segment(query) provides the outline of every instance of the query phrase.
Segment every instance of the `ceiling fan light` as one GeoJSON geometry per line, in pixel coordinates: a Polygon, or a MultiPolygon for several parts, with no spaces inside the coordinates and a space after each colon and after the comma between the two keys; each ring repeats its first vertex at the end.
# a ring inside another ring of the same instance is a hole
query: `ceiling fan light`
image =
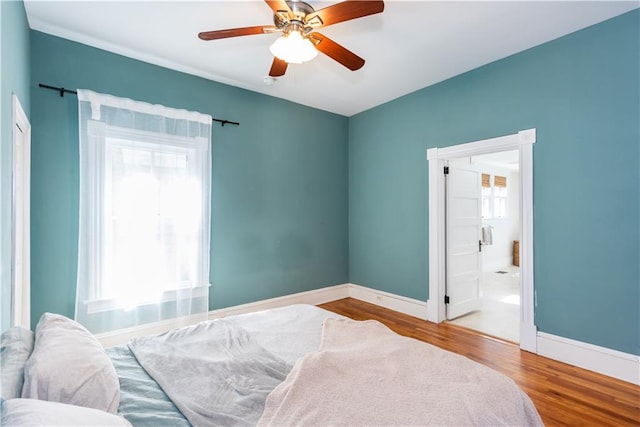
{"type": "Polygon", "coordinates": [[[312,42],[307,38],[302,36],[299,31],[291,31],[288,35],[284,35],[279,38],[271,45],[270,50],[274,56],[288,63],[294,63],[298,64],[312,60],[318,53],[312,42]]]}

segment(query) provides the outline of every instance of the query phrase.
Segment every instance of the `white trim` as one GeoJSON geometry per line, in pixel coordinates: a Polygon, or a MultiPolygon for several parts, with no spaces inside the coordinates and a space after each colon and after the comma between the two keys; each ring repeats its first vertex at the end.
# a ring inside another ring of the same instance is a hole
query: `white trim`
{"type": "Polygon", "coordinates": [[[317,305],[349,297],[349,288],[348,284],[342,284],[329,287],[288,295],[250,303],[214,310],[209,312],[209,319],[212,319],[264,310],[296,304],[306,304],[317,305]]]}
{"type": "Polygon", "coordinates": [[[520,349],[536,353],[536,327],[534,323],[535,297],[534,272],[534,250],[533,217],[533,145],[535,141],[535,129],[519,132],[520,151],[519,155],[520,179],[520,189],[519,210],[520,226],[519,230],[521,298],[520,311],[520,349]]]}
{"type": "Polygon", "coordinates": [[[393,294],[383,291],[377,290],[354,284],[348,284],[348,292],[350,297],[396,311],[416,317],[421,319],[426,320],[428,316],[428,302],[418,300],[393,294]]]}
{"type": "Polygon", "coordinates": [[[429,181],[428,185],[429,195],[429,291],[428,320],[438,323],[445,320],[444,296],[445,292],[445,216],[444,209],[445,203],[444,176],[441,171],[446,161],[461,157],[478,155],[507,150],[519,149],[520,154],[520,227],[521,255],[520,259],[521,279],[521,326],[520,349],[536,352],[536,346],[534,318],[533,241],[533,166],[532,145],[536,139],[536,129],[527,129],[514,134],[442,148],[433,148],[427,151],[429,181]]]}
{"type": "Polygon", "coordinates": [[[538,331],[537,338],[537,346],[538,354],[559,361],[638,385],[640,385],[640,356],[630,354],[549,334],[538,331]]]}
{"type": "Polygon", "coordinates": [[[444,160],[438,159],[439,149],[435,148],[427,150],[429,186],[429,223],[428,227],[429,233],[428,239],[429,243],[429,302],[427,320],[436,323],[442,322],[446,317],[446,308],[444,304],[433,303],[445,295],[445,282],[446,268],[444,256],[445,240],[445,233],[439,230],[445,230],[445,220],[444,211],[435,207],[439,206],[445,207],[445,199],[444,180],[441,172],[444,166],[444,160]]]}
{"type": "Polygon", "coordinates": [[[11,212],[12,210],[11,257],[12,311],[12,325],[30,328],[30,188],[31,162],[31,126],[17,96],[12,94],[12,170],[11,175],[12,189],[11,212]],[[21,198],[22,206],[17,206],[17,198],[15,177],[18,165],[17,148],[19,138],[17,128],[22,136],[22,167],[23,181],[21,182],[23,193],[21,198]],[[20,243],[21,249],[21,283],[16,283],[16,215],[21,217],[22,228],[21,232],[22,238],[20,243]]]}

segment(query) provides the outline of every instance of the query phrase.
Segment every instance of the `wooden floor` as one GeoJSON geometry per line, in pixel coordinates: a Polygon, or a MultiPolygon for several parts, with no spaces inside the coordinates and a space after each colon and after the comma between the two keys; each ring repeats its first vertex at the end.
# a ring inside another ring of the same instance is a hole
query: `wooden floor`
{"type": "Polygon", "coordinates": [[[492,368],[512,378],[531,397],[546,426],[640,426],[640,387],[602,375],[520,350],[516,344],[485,336],[480,333],[447,323],[436,324],[360,301],[348,298],[320,305],[320,307],[357,320],[375,319],[385,324],[399,334],[412,337],[462,355],[492,368]]]}

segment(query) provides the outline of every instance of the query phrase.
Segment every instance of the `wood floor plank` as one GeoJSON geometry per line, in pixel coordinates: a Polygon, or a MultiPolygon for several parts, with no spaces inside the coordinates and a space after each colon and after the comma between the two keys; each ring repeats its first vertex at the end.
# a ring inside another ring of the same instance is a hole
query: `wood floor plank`
{"type": "Polygon", "coordinates": [[[323,308],[356,320],[378,320],[400,334],[414,338],[462,355],[492,368],[512,378],[531,398],[547,426],[640,426],[640,387],[629,383],[520,350],[517,345],[448,323],[436,324],[354,299],[347,298],[320,305],[323,308]]]}

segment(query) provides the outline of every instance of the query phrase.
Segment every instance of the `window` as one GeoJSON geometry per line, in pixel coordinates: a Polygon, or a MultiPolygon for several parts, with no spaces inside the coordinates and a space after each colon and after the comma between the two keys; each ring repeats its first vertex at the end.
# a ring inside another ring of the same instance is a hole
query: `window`
{"type": "Polygon", "coordinates": [[[482,188],[481,192],[482,202],[482,217],[486,219],[498,219],[507,217],[507,182],[506,177],[494,175],[494,185],[491,186],[490,174],[482,173],[482,188]]]}
{"type": "Polygon", "coordinates": [[[498,176],[494,176],[493,199],[493,214],[494,218],[506,218],[507,214],[507,190],[506,177],[498,176]]]}
{"type": "Polygon", "coordinates": [[[482,210],[482,218],[492,218],[492,213],[491,207],[492,205],[491,201],[492,195],[492,191],[490,181],[490,174],[481,173],[481,181],[482,189],[481,187],[482,210]]]}
{"type": "Polygon", "coordinates": [[[131,101],[79,90],[81,143],[80,148],[80,216],[76,318],[93,332],[102,332],[154,321],[190,316],[208,312],[210,209],[210,116],[131,101]]]}
{"type": "Polygon", "coordinates": [[[199,153],[195,148],[178,146],[170,143],[148,143],[106,138],[105,194],[101,201],[105,220],[102,224],[104,240],[102,259],[105,268],[93,291],[95,300],[120,299],[125,306],[134,306],[144,303],[160,301],[166,292],[186,287],[195,287],[207,282],[208,278],[202,277],[206,269],[200,264],[204,261],[199,251],[202,246],[200,231],[202,224],[201,187],[198,177],[201,173],[197,159],[199,153]]]}

